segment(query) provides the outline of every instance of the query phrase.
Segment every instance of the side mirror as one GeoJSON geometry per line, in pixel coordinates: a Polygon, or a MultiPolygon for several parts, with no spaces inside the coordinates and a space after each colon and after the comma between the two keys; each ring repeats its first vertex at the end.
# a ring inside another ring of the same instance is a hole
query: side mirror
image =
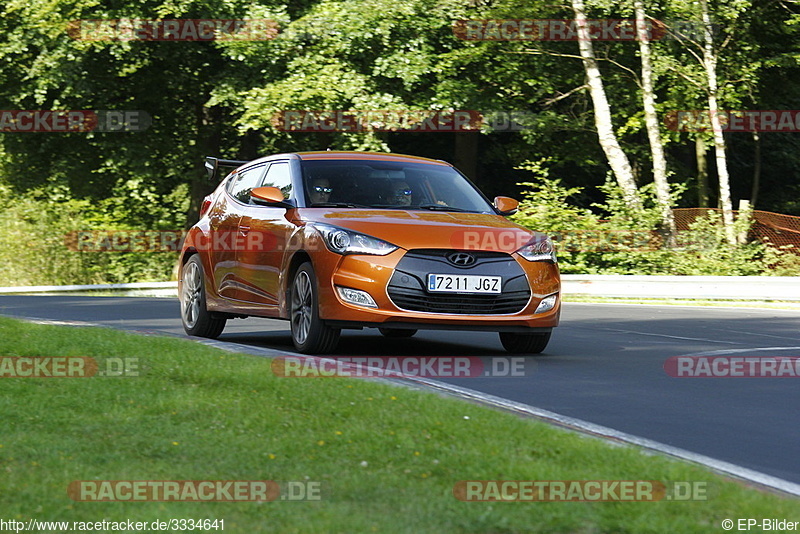
{"type": "Polygon", "coordinates": [[[204,166],[206,170],[208,177],[209,182],[213,180],[217,173],[218,167],[218,159],[213,157],[206,157],[204,166]]]}
{"type": "Polygon", "coordinates": [[[280,205],[285,206],[285,198],[281,190],[276,187],[259,187],[251,190],[250,194],[253,200],[259,203],[270,205],[280,205]]]}
{"type": "Polygon", "coordinates": [[[494,198],[494,207],[500,214],[505,216],[512,215],[517,211],[519,203],[518,201],[512,198],[503,196],[498,196],[494,198]]]}

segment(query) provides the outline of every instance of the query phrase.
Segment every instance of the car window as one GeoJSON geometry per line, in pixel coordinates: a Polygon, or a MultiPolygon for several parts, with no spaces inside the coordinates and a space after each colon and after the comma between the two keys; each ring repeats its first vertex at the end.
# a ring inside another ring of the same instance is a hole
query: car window
{"type": "Polygon", "coordinates": [[[240,173],[236,176],[232,178],[230,187],[228,191],[231,196],[243,203],[250,203],[250,193],[253,188],[257,187],[261,177],[266,167],[262,165],[248,169],[240,173]]]}
{"type": "Polygon", "coordinates": [[[452,167],[412,162],[399,163],[379,161],[351,160],[309,160],[303,162],[303,179],[309,205],[349,204],[389,209],[434,209],[491,213],[492,208],[484,197],[459,173],[452,167]]]}
{"type": "Polygon", "coordinates": [[[291,194],[292,190],[290,167],[289,162],[276,162],[271,164],[262,182],[261,186],[268,187],[276,187],[281,190],[285,198],[289,198],[291,194]]]}

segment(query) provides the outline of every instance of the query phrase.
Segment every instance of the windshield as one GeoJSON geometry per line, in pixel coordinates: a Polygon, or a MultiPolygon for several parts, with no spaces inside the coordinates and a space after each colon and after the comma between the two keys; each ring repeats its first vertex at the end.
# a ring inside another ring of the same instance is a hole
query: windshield
{"type": "Polygon", "coordinates": [[[302,162],[304,186],[307,206],[361,207],[396,209],[459,211],[482,213],[493,213],[491,205],[474,186],[452,167],[422,163],[361,160],[307,160],[302,162]]]}

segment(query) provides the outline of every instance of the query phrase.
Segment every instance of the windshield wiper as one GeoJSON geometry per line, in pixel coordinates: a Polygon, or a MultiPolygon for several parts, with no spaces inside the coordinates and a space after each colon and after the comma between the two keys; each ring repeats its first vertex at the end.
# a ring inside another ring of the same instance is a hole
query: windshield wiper
{"type": "Polygon", "coordinates": [[[435,204],[423,204],[425,205],[412,206],[412,208],[424,209],[436,211],[450,211],[459,212],[478,213],[482,213],[474,210],[469,210],[461,208],[450,206],[435,204]]]}
{"type": "Polygon", "coordinates": [[[312,207],[331,207],[354,208],[368,208],[369,206],[358,204],[342,202],[327,202],[323,203],[314,203],[309,206],[312,207]]]}

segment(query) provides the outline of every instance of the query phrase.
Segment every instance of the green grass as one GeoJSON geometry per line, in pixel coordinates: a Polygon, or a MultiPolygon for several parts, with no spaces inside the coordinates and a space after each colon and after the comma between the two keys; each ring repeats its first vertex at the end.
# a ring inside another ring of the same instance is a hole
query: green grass
{"type": "Polygon", "coordinates": [[[76,356],[137,358],[142,376],[122,378],[0,378],[0,519],[80,521],[198,518],[225,519],[225,532],[483,532],[500,533],[523,532],[718,532],[723,518],[800,518],[800,501],[755,491],[693,466],[553,428],[545,424],[433,394],[360,380],[276,378],[270,370],[270,360],[226,352],[175,338],[146,337],[100,328],[75,328],[28,324],[0,317],[0,356],[76,356]],[[72,480],[238,480],[317,481],[323,483],[323,497],[320,501],[251,503],[121,502],[75,502],[67,496],[67,487],[72,480]],[[453,485],[460,480],[641,480],[709,482],[709,500],[688,502],[462,502],[453,497],[453,485]]]}

